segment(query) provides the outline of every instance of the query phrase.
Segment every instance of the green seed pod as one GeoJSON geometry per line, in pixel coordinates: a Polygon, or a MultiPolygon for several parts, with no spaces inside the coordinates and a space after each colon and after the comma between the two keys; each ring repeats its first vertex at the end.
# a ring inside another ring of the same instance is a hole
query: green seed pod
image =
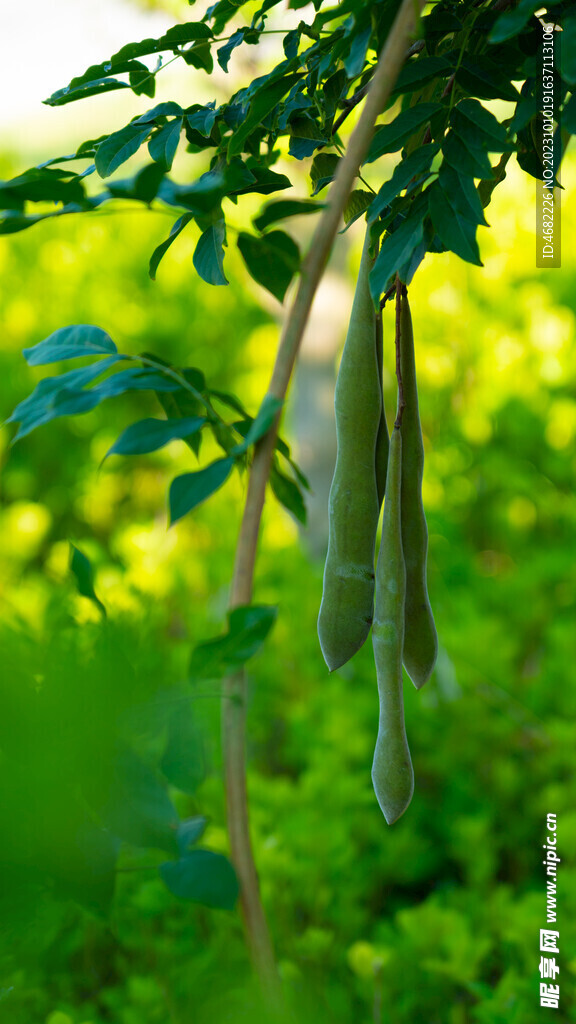
{"type": "Polygon", "coordinates": [[[375,613],[372,634],[380,704],[379,725],[372,769],[372,779],[377,798],[387,823],[391,824],[399,818],[409,805],[414,790],[414,776],[405,729],[402,684],[402,656],[404,637],[404,613],[406,578],[402,544],[401,511],[402,438],[400,428],[395,425],[391,438],[381,542],[376,570],[375,613]]]}
{"type": "Polygon", "coordinates": [[[436,629],[427,591],[426,574],[428,534],[421,493],[424,462],[424,452],[419,414],[412,321],[407,297],[403,292],[401,304],[400,333],[400,361],[404,402],[402,425],[403,448],[402,461],[401,505],[402,536],[406,573],[405,631],[403,660],[406,671],[417,688],[421,688],[431,675],[437,658],[438,644],[436,629]]]}
{"type": "Polygon", "coordinates": [[[318,633],[323,656],[331,672],[346,663],[364,643],[372,624],[374,592],[374,558],[379,509],[375,465],[376,441],[381,420],[381,393],[377,367],[375,313],[369,287],[369,273],[373,263],[369,254],[369,234],[367,230],[362,254],[354,300],[335,391],[337,458],[329,499],[329,542],[324,574],[323,593],[318,622],[318,633]]]}
{"type": "Polygon", "coordinates": [[[382,405],[380,422],[377,437],[375,459],[378,499],[379,507],[381,507],[385,493],[387,469],[389,453],[389,436],[385,413],[382,388],[383,380],[383,348],[382,325],[382,314],[380,310],[376,317],[376,348],[382,405]]]}

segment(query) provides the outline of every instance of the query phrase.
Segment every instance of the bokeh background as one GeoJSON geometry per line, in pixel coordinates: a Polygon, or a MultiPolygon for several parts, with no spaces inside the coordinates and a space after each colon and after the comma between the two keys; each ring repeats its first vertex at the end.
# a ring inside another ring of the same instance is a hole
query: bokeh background
{"type": "MultiPolygon", "coordinates": [[[[576,366],[575,151],[570,150],[564,169],[562,269],[547,271],[534,268],[534,183],[512,164],[487,213],[491,228],[479,230],[483,269],[465,265],[452,255],[429,255],[411,287],[426,455],[424,494],[430,532],[429,587],[441,644],[437,670],[423,692],[405,689],[407,727],[416,777],[414,800],[402,820],[387,828],[369,781],[379,711],[370,644],[342,671],[328,675],[315,637],[326,539],[326,499],[334,458],[332,392],[363,236],[359,224],[339,238],[309,329],[283,432],[313,484],[306,530],[270,497],[265,510],[255,601],[279,605],[279,619],[264,650],[250,665],[250,773],[251,817],[261,884],[282,972],[302,1020],[509,1024],[539,1021],[539,929],[545,926],[545,875],[541,862],[547,812],[558,814],[561,1007],[554,1019],[576,1021],[571,994],[576,980],[576,729],[576,366]]],[[[167,531],[166,492],[170,478],[195,466],[181,441],[149,457],[100,461],[121,430],[136,418],[160,413],[150,395],[119,398],[82,417],[56,421],[10,448],[13,427],[0,428],[0,660],[10,679],[39,679],[50,664],[72,690],[79,672],[102,677],[111,693],[126,686],[124,658],[143,693],[182,682],[191,645],[221,632],[245,482],[238,479],[175,527],[167,531]],[[93,559],[98,594],[109,610],[108,641],[96,607],[76,593],[68,569],[70,540],[93,559]]],[[[193,236],[184,234],[162,262],[156,283],[147,278],[148,255],[170,230],[171,218],[162,212],[109,209],[88,217],[48,222],[1,241],[0,417],[4,420],[42,374],[27,368],[20,351],[71,322],[104,326],[124,352],[154,351],[176,364],[200,365],[212,386],[236,392],[254,415],[266,386],[283,310],[249,279],[230,245],[228,288],[210,289],[192,271],[193,236]]],[[[119,873],[111,927],[70,902],[42,906],[5,955],[0,1012],[9,1024],[208,1024],[257,1019],[238,914],[178,903],[145,867],[145,858],[119,873]]],[[[129,39],[158,34],[189,11],[171,6],[102,3],[97,11],[57,0],[48,19],[36,3],[34,43],[26,13],[6,15],[10,54],[0,169],[5,178],[147,109],[147,98],[108,96],[52,111],[37,101],[129,39]]],[[[193,700],[208,770],[194,797],[174,794],[182,814],[207,814],[206,846],[227,852],[216,688],[207,685],[193,700]]],[[[220,71],[211,85],[191,70],[167,70],[159,97],[207,99],[228,85],[220,71]]],[[[392,310],[385,312],[387,410],[393,410],[392,310]]],[[[255,69],[239,57],[230,72],[244,81],[255,69]]],[[[235,213],[240,229],[257,207],[256,201],[235,213]]],[[[304,244],[311,224],[296,222],[289,227],[304,244]]],[[[297,195],[307,195],[305,180],[295,178],[297,195]]]]}

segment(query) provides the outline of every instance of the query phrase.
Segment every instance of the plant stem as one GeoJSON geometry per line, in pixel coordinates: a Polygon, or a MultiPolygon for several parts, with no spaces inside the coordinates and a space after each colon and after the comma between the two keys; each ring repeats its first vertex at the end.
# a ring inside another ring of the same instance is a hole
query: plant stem
{"type": "MultiPolygon", "coordinates": [[[[302,266],[298,288],[283,329],[267,394],[284,401],[313,299],[327,262],[350,191],[370,144],[376,120],[389,98],[405,58],[406,50],[425,0],[402,0],[398,12],[378,61],[360,118],[351,136],[346,152],[339,165],[326,208],[316,229],[302,266]]],[[[245,731],[246,727],[246,682],[244,672],[239,672],[225,680],[222,716],[228,821],[232,858],[240,883],[242,912],[251,958],[265,993],[273,1005],[280,1006],[282,1001],[281,986],[268,927],[260,896],[249,830],[246,773],[245,731]]],[[[230,599],[230,608],[251,603],[256,553],[266,489],[278,427],[279,415],[271,429],[257,445],[249,477],[246,501],[238,540],[230,599]]]]}

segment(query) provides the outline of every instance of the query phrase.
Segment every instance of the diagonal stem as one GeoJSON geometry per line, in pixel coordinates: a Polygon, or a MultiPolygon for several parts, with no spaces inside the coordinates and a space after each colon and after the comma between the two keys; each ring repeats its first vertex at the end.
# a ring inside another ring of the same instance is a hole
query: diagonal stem
{"type": "MultiPolygon", "coordinates": [[[[298,288],[282,332],[267,395],[284,401],[314,296],[324,271],[349,194],[370,145],[375,123],[391,93],[405,58],[406,51],[425,0],[403,0],[378,60],[361,116],[351,136],[346,152],[339,165],[326,208],[316,229],[302,266],[298,288]]],[[[254,968],[271,1003],[280,1006],[282,1001],[281,987],[268,927],[259,892],[258,881],[249,834],[245,746],[246,684],[244,672],[239,672],[225,680],[222,712],[227,808],[232,857],[240,881],[242,910],[247,939],[254,968]]],[[[238,540],[230,599],[230,608],[251,603],[256,554],[266,487],[269,476],[278,428],[279,414],[271,429],[257,445],[249,478],[246,501],[238,540]]]]}

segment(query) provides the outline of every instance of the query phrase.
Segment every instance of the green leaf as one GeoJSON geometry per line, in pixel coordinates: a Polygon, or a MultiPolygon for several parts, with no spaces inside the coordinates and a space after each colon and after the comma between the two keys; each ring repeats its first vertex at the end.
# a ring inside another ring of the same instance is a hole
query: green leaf
{"type": "Polygon", "coordinates": [[[520,98],[517,90],[501,67],[486,56],[481,54],[474,54],[473,57],[464,57],[460,66],[456,72],[456,81],[461,87],[472,95],[484,99],[499,99],[516,101],[520,98]]]}
{"type": "Polygon", "coordinates": [[[442,150],[446,161],[452,165],[458,173],[466,174],[475,178],[488,179],[493,178],[492,166],[485,150],[467,146],[456,132],[452,128],[443,141],[442,150]]]}
{"type": "Polygon", "coordinates": [[[228,71],[228,66],[231,55],[235,48],[242,44],[247,28],[243,27],[235,32],[226,43],[217,50],[217,62],[226,74],[228,71]]]}
{"type": "Polygon", "coordinates": [[[130,89],[129,84],[116,79],[105,77],[104,78],[85,83],[75,88],[65,87],[56,91],[49,97],[42,101],[45,105],[54,106],[64,105],[77,100],[120,89],[130,89]]]}
{"type": "Polygon", "coordinates": [[[70,543],[70,568],[75,578],[78,592],[83,596],[89,599],[97,606],[104,616],[106,616],[106,608],[96,595],[94,588],[94,572],[93,567],[88,557],[81,552],[76,546],[70,543]]]}
{"type": "Polygon", "coordinates": [[[19,422],[20,427],[12,442],[13,443],[25,436],[41,425],[63,415],[67,415],[66,406],[62,401],[58,402],[59,395],[67,397],[77,389],[83,387],[97,378],[118,361],[119,356],[110,356],[95,364],[39,381],[33,392],[18,405],[6,422],[19,422]]]}
{"type": "Polygon", "coordinates": [[[423,240],[423,217],[413,210],[410,214],[396,230],[385,238],[370,275],[370,288],[375,304],[379,302],[381,296],[386,290],[395,274],[408,262],[423,240]]]}
{"type": "Polygon", "coordinates": [[[291,181],[286,175],[275,172],[269,168],[253,163],[248,163],[247,168],[251,176],[252,180],[243,187],[231,189],[227,194],[230,195],[240,195],[253,193],[266,195],[291,187],[291,181]]]}
{"type": "Polygon", "coordinates": [[[307,512],[305,502],[301,491],[297,483],[281,471],[276,463],[272,467],[270,477],[270,484],[272,491],[277,499],[301,524],[305,526],[307,522],[307,512]]]}
{"type": "Polygon", "coordinates": [[[238,455],[243,453],[252,445],[262,438],[271,428],[284,402],[271,395],[266,395],[257,414],[256,418],[252,420],[250,427],[243,441],[232,449],[231,454],[238,455]]]}
{"type": "Polygon", "coordinates": [[[310,171],[310,176],[313,187],[312,195],[316,195],[334,179],[340,158],[338,155],[330,153],[318,153],[314,159],[310,171]]]}
{"type": "Polygon", "coordinates": [[[363,215],[371,204],[374,193],[359,189],[355,189],[350,193],[343,213],[343,218],[347,228],[363,215]]]}
{"type": "Polygon", "coordinates": [[[192,213],[186,213],[177,220],[174,224],[167,239],[158,246],[156,248],[152,254],[149,265],[149,275],[152,280],[155,280],[158,267],[165,254],[175,240],[193,218],[192,213]]]}
{"type": "Polygon", "coordinates": [[[239,668],[259,651],[270,631],[276,618],[277,608],[270,606],[251,605],[238,607],[228,614],[228,633],[197,646],[192,652],[189,668],[189,676],[191,680],[202,679],[217,679],[239,668]]]}
{"type": "Polygon", "coordinates": [[[299,249],[291,237],[280,231],[273,231],[260,238],[243,232],[238,235],[237,243],[248,270],[253,279],[269,291],[281,302],[294,275],[298,271],[300,259],[299,249]]]}
{"type": "Polygon", "coordinates": [[[177,898],[194,901],[206,906],[219,909],[233,909],[237,901],[239,890],[238,882],[233,868],[230,862],[225,856],[205,850],[194,850],[176,862],[166,862],[160,866],[159,871],[166,886],[177,898]]]}
{"type": "Polygon", "coordinates": [[[501,124],[494,115],[474,99],[468,98],[461,101],[455,108],[451,117],[451,124],[466,144],[473,148],[484,148],[490,152],[503,152],[513,150],[513,144],[508,140],[505,126],[501,124]]]}
{"type": "Polygon", "coordinates": [[[122,61],[153,54],[166,50],[174,51],[185,43],[212,38],[213,33],[208,26],[200,22],[190,22],[192,23],[179,24],[170,29],[162,36],[158,38],[148,38],[141,41],[127,44],[111,57],[111,62],[113,67],[118,63],[122,61]]]}
{"type": "Polygon", "coordinates": [[[189,851],[190,847],[200,839],[204,832],[208,822],[206,818],[201,816],[196,816],[180,822],[177,835],[178,845],[180,856],[184,856],[189,851]]]}
{"type": "Polygon", "coordinates": [[[382,185],[377,195],[373,200],[369,208],[368,223],[373,223],[400,192],[407,188],[415,178],[424,173],[429,172],[434,158],[439,151],[439,144],[427,144],[416,149],[407,157],[395,166],[391,179],[382,185]]]}
{"type": "Polygon", "coordinates": [[[179,144],[183,118],[179,117],[169,122],[161,128],[150,139],[148,146],[149,153],[153,160],[160,164],[166,171],[170,170],[179,144]]]}
{"type": "Polygon", "coordinates": [[[193,255],[193,264],[200,277],[209,284],[217,286],[229,284],[223,270],[224,254],[224,246],[226,242],[226,228],[224,219],[220,219],[215,223],[209,226],[201,235],[193,255]]]}
{"type": "Polygon", "coordinates": [[[439,183],[435,182],[427,191],[429,199],[430,216],[434,227],[442,243],[449,249],[466,261],[482,267],[476,237],[476,225],[469,220],[458,216],[439,183]]]}
{"type": "MultiPolygon", "coordinates": [[[[196,725],[189,705],[184,704],[172,710],[168,720],[168,731],[166,745],[160,766],[161,771],[171,784],[186,793],[193,794],[205,777],[205,769],[202,736],[196,725]]],[[[186,829],[183,822],[178,829],[178,842],[180,853],[184,853],[187,846],[193,841],[191,828],[186,829]]]]}
{"type": "Polygon", "coordinates": [[[34,346],[23,350],[24,357],[29,366],[46,365],[60,361],[85,356],[110,355],[117,352],[117,347],[107,332],[97,326],[81,324],[59,329],[45,339],[34,346]]]}
{"type": "Polygon", "coordinates": [[[145,125],[137,124],[131,124],[112,134],[103,142],[98,145],[95,155],[96,169],[101,178],[105,178],[112,174],[119,166],[136,153],[150,133],[150,124],[146,123],[145,125]]]}
{"type": "Polygon", "coordinates": [[[155,97],[156,81],[155,73],[150,71],[144,66],[140,69],[135,69],[129,72],[129,83],[132,90],[136,95],[146,95],[151,98],[155,97]]]}
{"type": "Polygon", "coordinates": [[[311,156],[317,148],[326,144],[328,141],[327,137],[323,134],[317,122],[311,118],[306,116],[295,118],[290,123],[290,131],[289,154],[299,160],[305,159],[311,156]]]}
{"type": "Polygon", "coordinates": [[[63,176],[64,172],[58,170],[45,168],[33,168],[10,180],[0,183],[0,208],[21,210],[25,201],[42,202],[84,203],[85,197],[83,185],[77,176],[68,172],[63,176]]]}
{"type": "Polygon", "coordinates": [[[452,72],[453,64],[442,56],[430,56],[424,55],[410,61],[402,68],[393,91],[402,94],[408,93],[420,88],[427,83],[438,77],[446,77],[452,72]]]}
{"type": "Polygon", "coordinates": [[[474,183],[474,179],[468,175],[458,173],[454,167],[443,160],[439,173],[439,182],[446,196],[456,215],[469,221],[474,225],[479,224],[487,226],[480,197],[474,183]]]}
{"type": "Polygon", "coordinates": [[[365,162],[370,164],[384,154],[398,151],[410,137],[436,114],[443,109],[442,104],[438,103],[421,103],[400,113],[392,122],[377,129],[369,149],[365,162]]]}
{"type": "Polygon", "coordinates": [[[251,133],[260,126],[267,114],[274,110],[282,99],[299,79],[300,75],[294,74],[283,75],[273,82],[266,80],[252,95],[248,112],[241,125],[233,134],[228,145],[227,156],[228,161],[236,154],[242,152],[245,143],[251,133]]]}
{"type": "Polygon", "coordinates": [[[160,163],[150,163],[139,171],[132,177],[128,179],[116,180],[109,183],[108,192],[110,196],[132,199],[144,202],[148,204],[156,197],[164,179],[165,171],[160,163]]]}
{"type": "Polygon", "coordinates": [[[172,853],[178,853],[177,831],[179,822],[177,814],[167,792],[166,788],[154,771],[131,750],[127,747],[119,750],[106,772],[94,773],[94,791],[90,794],[103,821],[113,834],[138,847],[153,847],[172,853]]]}
{"type": "Polygon", "coordinates": [[[519,34],[535,12],[543,6],[552,7],[561,0],[550,0],[544,5],[538,0],[521,0],[514,9],[504,11],[496,20],[489,37],[490,43],[499,43],[519,34]]]}
{"type": "Polygon", "coordinates": [[[187,418],[159,420],[152,418],[144,419],[129,426],[107,452],[105,458],[113,454],[122,455],[135,455],[148,453],[158,450],[170,442],[177,439],[184,440],[202,428],[206,421],[204,417],[185,417],[187,418]]]}
{"type": "Polygon", "coordinates": [[[258,230],[262,232],[272,224],[284,219],[294,216],[300,216],[309,214],[313,214],[325,208],[325,204],[311,200],[296,200],[282,200],[273,201],[265,205],[259,214],[253,220],[253,224],[258,230]]]}
{"type": "Polygon", "coordinates": [[[228,478],[234,465],[234,458],[225,458],[216,461],[201,470],[176,477],[171,484],[169,494],[170,526],[175,523],[218,490],[228,478]]]}

